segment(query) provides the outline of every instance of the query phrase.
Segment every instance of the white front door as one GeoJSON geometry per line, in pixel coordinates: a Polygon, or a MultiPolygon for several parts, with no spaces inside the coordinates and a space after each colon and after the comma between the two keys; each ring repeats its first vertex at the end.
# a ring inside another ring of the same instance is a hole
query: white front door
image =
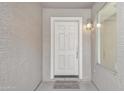
{"type": "Polygon", "coordinates": [[[54,75],[78,75],[79,71],[78,72],[79,67],[78,56],[78,36],[79,28],[79,24],[78,22],[73,20],[68,20],[69,19],[65,20],[60,20],[54,21],[54,29],[53,27],[55,34],[55,58],[54,71],[54,75]]]}

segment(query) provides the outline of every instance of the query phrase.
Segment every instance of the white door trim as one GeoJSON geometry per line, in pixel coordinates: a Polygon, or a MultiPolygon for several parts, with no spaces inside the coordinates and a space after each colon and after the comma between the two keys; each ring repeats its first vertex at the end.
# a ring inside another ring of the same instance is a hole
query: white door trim
{"type": "Polygon", "coordinates": [[[50,64],[51,62],[50,67],[50,72],[51,76],[50,74],[50,79],[54,79],[54,61],[55,63],[54,58],[54,46],[55,48],[54,43],[54,36],[55,38],[54,33],[54,27],[53,29],[54,25],[54,21],[57,20],[66,20],[64,21],[69,20],[73,21],[71,20],[78,21],[79,25],[79,34],[78,32],[79,36],[78,34],[79,40],[79,52],[78,50],[79,58],[79,79],[82,79],[83,78],[82,71],[83,73],[82,69],[83,71],[82,66],[83,65],[82,62],[83,62],[82,59],[83,55],[82,57],[82,51],[83,53],[82,48],[82,30],[83,32],[82,27],[82,17],[51,17],[51,55],[50,64]]]}

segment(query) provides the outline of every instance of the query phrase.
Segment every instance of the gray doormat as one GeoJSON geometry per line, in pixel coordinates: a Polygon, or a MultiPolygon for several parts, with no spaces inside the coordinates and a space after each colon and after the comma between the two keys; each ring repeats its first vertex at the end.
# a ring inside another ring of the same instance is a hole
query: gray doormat
{"type": "Polygon", "coordinates": [[[78,81],[55,81],[54,85],[54,89],[80,89],[78,81]]]}

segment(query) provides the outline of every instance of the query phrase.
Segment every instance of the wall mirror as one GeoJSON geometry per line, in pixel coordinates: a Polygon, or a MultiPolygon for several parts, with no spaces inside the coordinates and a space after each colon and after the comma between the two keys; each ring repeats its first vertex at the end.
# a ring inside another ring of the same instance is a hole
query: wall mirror
{"type": "Polygon", "coordinates": [[[97,17],[97,22],[101,24],[101,27],[96,29],[97,35],[96,34],[97,38],[97,58],[98,56],[97,61],[98,63],[106,68],[111,70],[114,71],[115,71],[116,57],[116,44],[117,46],[116,38],[117,26],[116,24],[117,20],[116,20],[117,18],[116,3],[106,3],[100,11],[98,12],[97,17]]]}

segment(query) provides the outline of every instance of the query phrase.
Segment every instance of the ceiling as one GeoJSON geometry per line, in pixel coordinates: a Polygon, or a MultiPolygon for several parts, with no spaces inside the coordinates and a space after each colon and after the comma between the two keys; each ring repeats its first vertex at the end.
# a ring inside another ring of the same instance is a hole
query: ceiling
{"type": "Polygon", "coordinates": [[[92,7],[94,3],[95,2],[42,2],[41,4],[43,8],[73,8],[77,9],[82,8],[92,8],[92,7]]]}
{"type": "Polygon", "coordinates": [[[116,6],[117,4],[114,2],[110,2],[112,3],[107,3],[99,12],[100,17],[100,21],[103,22],[107,20],[111,21],[109,20],[115,20],[116,18],[117,11],[116,6]]]}

